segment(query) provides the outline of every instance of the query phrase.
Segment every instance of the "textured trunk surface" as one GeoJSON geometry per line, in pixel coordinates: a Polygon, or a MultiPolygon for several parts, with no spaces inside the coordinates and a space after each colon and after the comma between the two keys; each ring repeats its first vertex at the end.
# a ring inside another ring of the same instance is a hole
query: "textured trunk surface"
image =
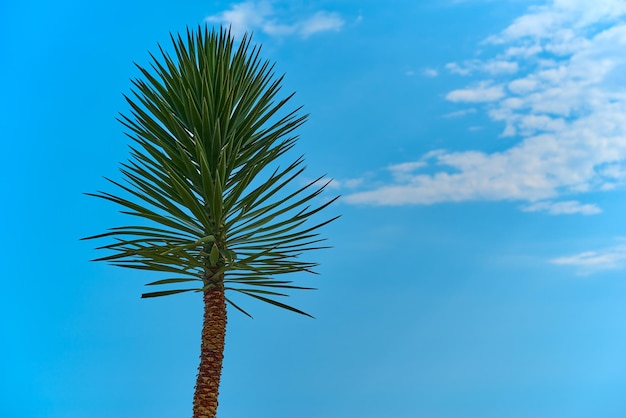
{"type": "Polygon", "coordinates": [[[193,418],[215,418],[218,404],[218,394],[222,367],[226,322],[226,307],[224,289],[220,287],[212,287],[204,292],[204,317],[199,370],[196,383],[193,405],[193,418]]]}

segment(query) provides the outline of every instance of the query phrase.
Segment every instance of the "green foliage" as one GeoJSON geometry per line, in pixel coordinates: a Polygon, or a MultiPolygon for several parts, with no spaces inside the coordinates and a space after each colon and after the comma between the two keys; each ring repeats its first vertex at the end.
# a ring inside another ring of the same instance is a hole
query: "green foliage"
{"type": "MultiPolygon", "coordinates": [[[[223,286],[225,290],[241,293],[286,309],[307,315],[301,311],[277,301],[273,297],[286,296],[281,290],[308,288],[293,285],[287,280],[276,280],[277,275],[304,271],[311,272],[316,263],[301,260],[300,256],[307,251],[323,248],[317,229],[337,218],[308,225],[307,221],[334,201],[315,206],[313,202],[326,185],[319,186],[321,178],[293,190],[304,169],[302,156],[284,168],[274,168],[278,159],[293,147],[298,137],[293,133],[307,118],[298,114],[300,108],[280,114],[294,94],[278,100],[282,77],[275,78],[272,64],[259,58],[260,47],[250,45],[250,38],[246,35],[237,47],[229,31],[197,28],[183,36],[172,37],[175,58],[160,48],[162,61],[153,57],[152,72],[138,66],[144,78],[133,81],[133,98],[126,97],[131,109],[131,116],[120,115],[133,143],[130,161],[121,165],[125,184],[109,180],[128,195],[129,199],[105,192],[90,195],[108,200],[124,207],[123,213],[144,219],[138,225],[113,228],[107,232],[84,239],[112,238],[113,242],[98,248],[108,250],[113,253],[97,259],[117,266],[170,273],[177,276],[147,284],[151,286],[184,283],[193,287],[146,293],[141,297],[155,297],[190,291],[201,291],[210,286],[223,286]]],[[[245,311],[228,299],[229,303],[247,315],[245,311]]]]}

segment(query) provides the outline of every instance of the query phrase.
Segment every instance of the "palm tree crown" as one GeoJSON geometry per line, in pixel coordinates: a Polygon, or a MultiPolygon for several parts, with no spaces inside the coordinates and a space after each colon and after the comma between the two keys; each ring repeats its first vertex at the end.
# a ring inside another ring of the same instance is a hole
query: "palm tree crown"
{"type": "MultiPolygon", "coordinates": [[[[145,293],[141,297],[156,297],[191,291],[204,293],[205,309],[200,373],[196,391],[201,385],[203,356],[222,350],[226,307],[213,313],[208,312],[226,302],[249,316],[247,312],[225,295],[225,291],[237,292],[301,314],[309,315],[276,299],[290,289],[307,289],[282,278],[285,273],[311,271],[317,263],[301,260],[300,256],[307,251],[322,248],[318,229],[337,217],[310,224],[309,219],[335,200],[314,204],[327,183],[320,182],[321,178],[296,186],[304,169],[302,156],[281,169],[276,161],[293,147],[298,137],[293,131],[307,120],[299,108],[283,112],[293,95],[278,99],[282,77],[275,77],[273,65],[259,58],[260,47],[252,46],[246,34],[237,46],[228,29],[211,30],[199,27],[196,31],[188,30],[186,36],[172,36],[174,56],[160,48],[161,62],[154,57],[150,70],[138,66],[144,79],[133,80],[133,98],[126,97],[131,110],[131,116],[121,115],[121,120],[132,140],[131,157],[121,168],[125,182],[110,181],[118,187],[122,196],[101,191],[90,195],[109,200],[123,207],[123,212],[141,219],[136,225],[116,227],[105,233],[86,238],[107,238],[113,241],[99,248],[109,250],[109,255],[96,259],[123,267],[164,272],[172,276],[146,285],[172,285],[176,288],[145,293]],[[208,337],[221,331],[222,346],[211,344],[208,337]],[[221,320],[221,329],[205,330],[221,320]]],[[[194,400],[194,416],[214,416],[216,411],[202,412],[194,400]]],[[[216,380],[214,392],[216,396],[219,375],[205,378],[216,380]]]]}

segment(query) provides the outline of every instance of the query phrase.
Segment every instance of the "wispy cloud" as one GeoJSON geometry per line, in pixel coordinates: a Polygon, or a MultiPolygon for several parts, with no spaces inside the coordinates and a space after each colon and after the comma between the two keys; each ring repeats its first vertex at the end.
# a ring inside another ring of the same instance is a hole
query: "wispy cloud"
{"type": "Polygon", "coordinates": [[[295,31],[305,38],[318,32],[333,31],[337,31],[341,29],[345,22],[340,16],[339,14],[329,12],[321,11],[316,13],[312,16],[301,21],[295,24],[296,29],[295,31]]]}
{"type": "Polygon", "coordinates": [[[445,67],[450,73],[466,76],[478,72],[488,73],[492,75],[505,74],[512,74],[517,72],[519,68],[519,64],[516,62],[508,59],[494,58],[486,61],[472,60],[465,61],[462,65],[455,62],[446,64],[445,67]]]}
{"type": "Polygon", "coordinates": [[[577,268],[578,274],[587,275],[607,270],[622,269],[626,268],[626,245],[621,244],[611,247],[592,251],[588,251],[573,255],[556,258],[549,260],[551,264],[566,266],[571,266],[577,268]]]}
{"type": "Polygon", "coordinates": [[[295,35],[303,38],[307,38],[317,33],[331,31],[340,31],[346,22],[337,12],[319,11],[309,16],[303,16],[293,17],[295,13],[288,13],[276,10],[271,1],[247,1],[241,3],[233,4],[231,8],[205,18],[207,22],[230,25],[233,33],[238,37],[246,32],[259,31],[270,36],[286,36],[295,35]]]}
{"type": "Polygon", "coordinates": [[[471,69],[465,66],[461,67],[458,63],[452,62],[454,63],[449,63],[445,65],[445,68],[451,73],[465,76],[466,75],[470,75],[472,71],[471,69]]]}
{"type": "Polygon", "coordinates": [[[442,116],[445,118],[455,118],[465,116],[469,114],[473,114],[477,112],[478,111],[474,108],[467,108],[469,109],[464,109],[457,111],[451,112],[444,115],[442,116]]]}
{"type": "Polygon", "coordinates": [[[534,203],[524,207],[522,207],[522,210],[528,212],[536,212],[545,211],[552,215],[571,214],[575,214],[592,215],[601,213],[602,211],[596,204],[581,204],[580,202],[573,200],[565,201],[556,202],[546,201],[534,203]]]}
{"type": "Polygon", "coordinates": [[[446,99],[452,102],[466,102],[470,103],[489,102],[497,101],[505,96],[504,90],[502,85],[490,86],[488,82],[481,82],[478,86],[465,89],[460,89],[452,91],[447,94],[446,99]]]}
{"type": "Polygon", "coordinates": [[[598,213],[600,208],[592,204],[583,205],[572,199],[560,201],[564,197],[592,191],[607,191],[623,186],[626,182],[626,53],[626,3],[622,0],[603,0],[594,2],[565,0],[554,0],[542,6],[534,6],[500,33],[484,40],[496,53],[485,58],[447,64],[450,72],[479,78],[464,88],[450,91],[445,98],[452,102],[474,106],[448,115],[461,115],[480,105],[492,121],[503,124],[502,136],[509,137],[515,143],[507,149],[497,152],[440,150],[418,159],[420,168],[401,178],[394,176],[380,187],[345,196],[346,202],[384,205],[425,204],[474,200],[515,200],[528,202],[524,210],[563,214],[571,213],[588,214],[598,213]]]}

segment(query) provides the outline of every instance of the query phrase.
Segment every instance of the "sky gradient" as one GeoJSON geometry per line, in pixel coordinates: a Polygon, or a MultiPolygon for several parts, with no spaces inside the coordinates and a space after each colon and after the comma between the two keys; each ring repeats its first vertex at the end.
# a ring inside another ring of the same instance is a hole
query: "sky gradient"
{"type": "Polygon", "coordinates": [[[149,55],[187,26],[230,24],[237,37],[249,30],[284,79],[284,95],[296,91],[293,101],[311,115],[290,158],[305,154],[308,179],[324,174],[333,179],[325,198],[343,196],[327,213],[343,215],[323,231],[333,248],[314,255],[320,275],[293,277],[300,285],[318,287],[318,291],[294,293],[287,302],[317,317],[313,320],[247,299],[235,298],[255,316],[252,320],[230,308],[218,416],[226,418],[492,418],[626,417],[626,222],[626,1],[547,0],[317,1],[178,2],[113,2],[6,2],[0,5],[3,96],[0,106],[3,239],[0,243],[3,271],[0,311],[0,416],[12,418],[190,417],[199,352],[202,302],[196,293],[142,301],[143,284],[156,280],[152,274],[88,262],[100,254],[79,238],[130,222],[112,205],[82,193],[113,189],[102,177],[120,178],[119,163],[127,160],[129,142],[115,116],[128,109],[122,95],[130,91],[130,79],[140,75],[132,63],[149,64],[149,55]]]}

